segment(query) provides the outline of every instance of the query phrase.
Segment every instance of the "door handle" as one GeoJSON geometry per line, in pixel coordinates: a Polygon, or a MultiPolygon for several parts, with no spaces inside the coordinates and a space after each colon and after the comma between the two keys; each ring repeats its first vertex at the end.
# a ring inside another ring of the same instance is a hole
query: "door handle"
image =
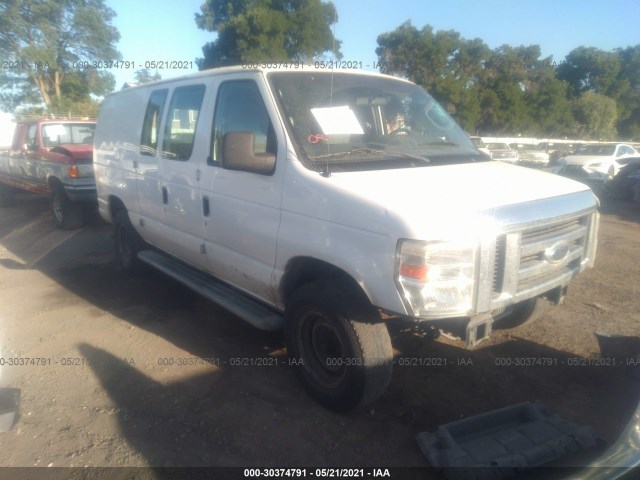
{"type": "Polygon", "coordinates": [[[162,186],[162,200],[164,205],[168,204],[168,191],[166,186],[162,186]]]}
{"type": "Polygon", "coordinates": [[[203,196],[203,214],[205,217],[209,217],[210,213],[210,202],[208,197],[207,196],[203,196]]]}

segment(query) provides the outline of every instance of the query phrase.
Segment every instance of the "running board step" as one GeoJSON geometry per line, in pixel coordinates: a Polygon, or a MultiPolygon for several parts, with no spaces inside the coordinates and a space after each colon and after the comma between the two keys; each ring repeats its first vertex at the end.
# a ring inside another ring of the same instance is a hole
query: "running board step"
{"type": "Polygon", "coordinates": [[[143,250],[138,253],[138,259],[164,273],[241,318],[257,328],[263,330],[274,331],[282,329],[284,325],[284,319],[282,315],[218,280],[185,264],[178,260],[158,252],[150,250],[143,250]]]}

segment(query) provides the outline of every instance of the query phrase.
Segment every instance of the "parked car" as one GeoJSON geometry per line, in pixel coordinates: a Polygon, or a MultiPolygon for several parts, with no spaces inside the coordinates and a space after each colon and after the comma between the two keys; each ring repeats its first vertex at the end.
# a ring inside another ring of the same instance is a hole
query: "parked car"
{"type": "Polygon", "coordinates": [[[640,184],[640,157],[629,157],[620,161],[625,164],[611,181],[605,184],[605,190],[607,195],[614,198],[618,198],[631,201],[634,197],[634,189],[637,184],[640,184]]]}
{"type": "Polygon", "coordinates": [[[636,150],[626,144],[603,143],[599,144],[589,144],[583,145],[572,154],[559,159],[558,164],[560,166],[559,173],[562,175],[580,179],[599,180],[607,181],[615,177],[624,164],[625,159],[639,154],[636,150]]]}
{"type": "Polygon", "coordinates": [[[545,152],[541,151],[531,144],[512,143],[508,145],[518,153],[518,158],[520,163],[528,164],[534,166],[548,166],[550,156],[545,152]]]}
{"type": "Polygon", "coordinates": [[[486,144],[490,152],[491,158],[494,160],[498,160],[510,162],[515,163],[519,161],[518,152],[512,149],[508,144],[504,143],[497,143],[493,142],[486,144]]]}
{"type": "Polygon", "coordinates": [[[547,153],[549,156],[549,166],[555,166],[560,158],[564,157],[573,153],[582,144],[574,143],[560,143],[546,142],[542,142],[536,145],[536,149],[543,152],[547,153]]]}
{"type": "Polygon", "coordinates": [[[482,153],[486,155],[487,157],[491,158],[491,153],[484,142],[481,137],[475,136],[470,136],[470,138],[475,147],[482,153]]]}
{"type": "Polygon", "coordinates": [[[13,140],[10,150],[0,155],[0,204],[7,204],[12,201],[16,190],[24,190],[51,197],[52,210],[55,222],[60,228],[67,229],[79,228],[83,225],[87,206],[95,207],[96,199],[96,191],[92,160],[92,144],[96,121],[76,120],[38,119],[19,121],[15,127],[13,140]]]}
{"type": "Polygon", "coordinates": [[[559,176],[491,160],[480,154],[466,135],[440,105],[422,89],[408,81],[368,72],[227,67],[125,89],[105,97],[95,133],[94,160],[100,215],[114,225],[115,256],[123,270],[134,270],[141,262],[159,269],[261,329],[284,330],[290,361],[310,395],[327,407],[340,412],[372,402],[383,392],[391,379],[393,352],[385,321],[392,316],[414,324],[427,321],[462,338],[470,349],[490,335],[494,321],[513,326],[536,318],[542,297],[560,304],[574,275],[594,265],[598,224],[597,200],[587,186],[559,176]]]}

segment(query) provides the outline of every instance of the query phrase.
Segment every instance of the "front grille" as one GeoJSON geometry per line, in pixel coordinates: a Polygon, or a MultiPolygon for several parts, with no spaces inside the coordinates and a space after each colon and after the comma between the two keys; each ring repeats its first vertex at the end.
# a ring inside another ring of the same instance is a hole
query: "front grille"
{"type": "Polygon", "coordinates": [[[586,252],[591,213],[576,218],[530,227],[500,235],[496,239],[493,267],[492,301],[497,301],[505,295],[510,298],[525,297],[533,292],[544,293],[539,291],[547,286],[551,289],[559,285],[563,279],[579,271],[586,252]]]}
{"type": "Polygon", "coordinates": [[[518,275],[517,293],[525,291],[564,275],[569,272],[578,270],[584,253],[588,231],[588,216],[584,216],[577,219],[547,226],[529,229],[522,232],[521,243],[521,254],[518,275]],[[555,246],[566,247],[567,252],[563,259],[555,263],[548,259],[545,253],[555,246]]]}

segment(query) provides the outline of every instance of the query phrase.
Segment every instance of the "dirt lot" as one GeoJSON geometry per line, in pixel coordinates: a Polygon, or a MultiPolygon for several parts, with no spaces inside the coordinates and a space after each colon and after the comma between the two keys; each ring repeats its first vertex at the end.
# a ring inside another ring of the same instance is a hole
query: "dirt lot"
{"type": "Polygon", "coordinates": [[[129,277],[113,266],[110,227],[95,219],[88,227],[72,233],[55,230],[45,198],[22,196],[16,206],[0,209],[0,384],[5,395],[19,392],[19,419],[9,432],[0,433],[0,465],[25,467],[174,466],[427,466],[416,444],[415,435],[456,419],[524,401],[537,401],[568,420],[592,425],[607,443],[616,438],[640,398],[640,383],[620,358],[616,366],[580,366],[580,359],[598,357],[600,349],[594,331],[632,336],[625,347],[617,346],[621,358],[640,350],[640,263],[640,207],[629,204],[604,203],[596,268],[575,280],[564,305],[550,309],[537,323],[515,330],[498,332],[492,340],[471,353],[462,349],[460,343],[441,337],[434,341],[401,324],[390,325],[396,354],[394,376],[388,391],[371,408],[346,415],[331,414],[313,402],[297,382],[287,362],[282,335],[258,331],[158,273],[129,277]],[[522,358],[545,358],[547,365],[529,366],[500,365],[522,358]],[[242,366],[246,359],[271,358],[272,366],[242,366]],[[410,366],[422,358],[441,358],[440,366],[410,366]]]}

